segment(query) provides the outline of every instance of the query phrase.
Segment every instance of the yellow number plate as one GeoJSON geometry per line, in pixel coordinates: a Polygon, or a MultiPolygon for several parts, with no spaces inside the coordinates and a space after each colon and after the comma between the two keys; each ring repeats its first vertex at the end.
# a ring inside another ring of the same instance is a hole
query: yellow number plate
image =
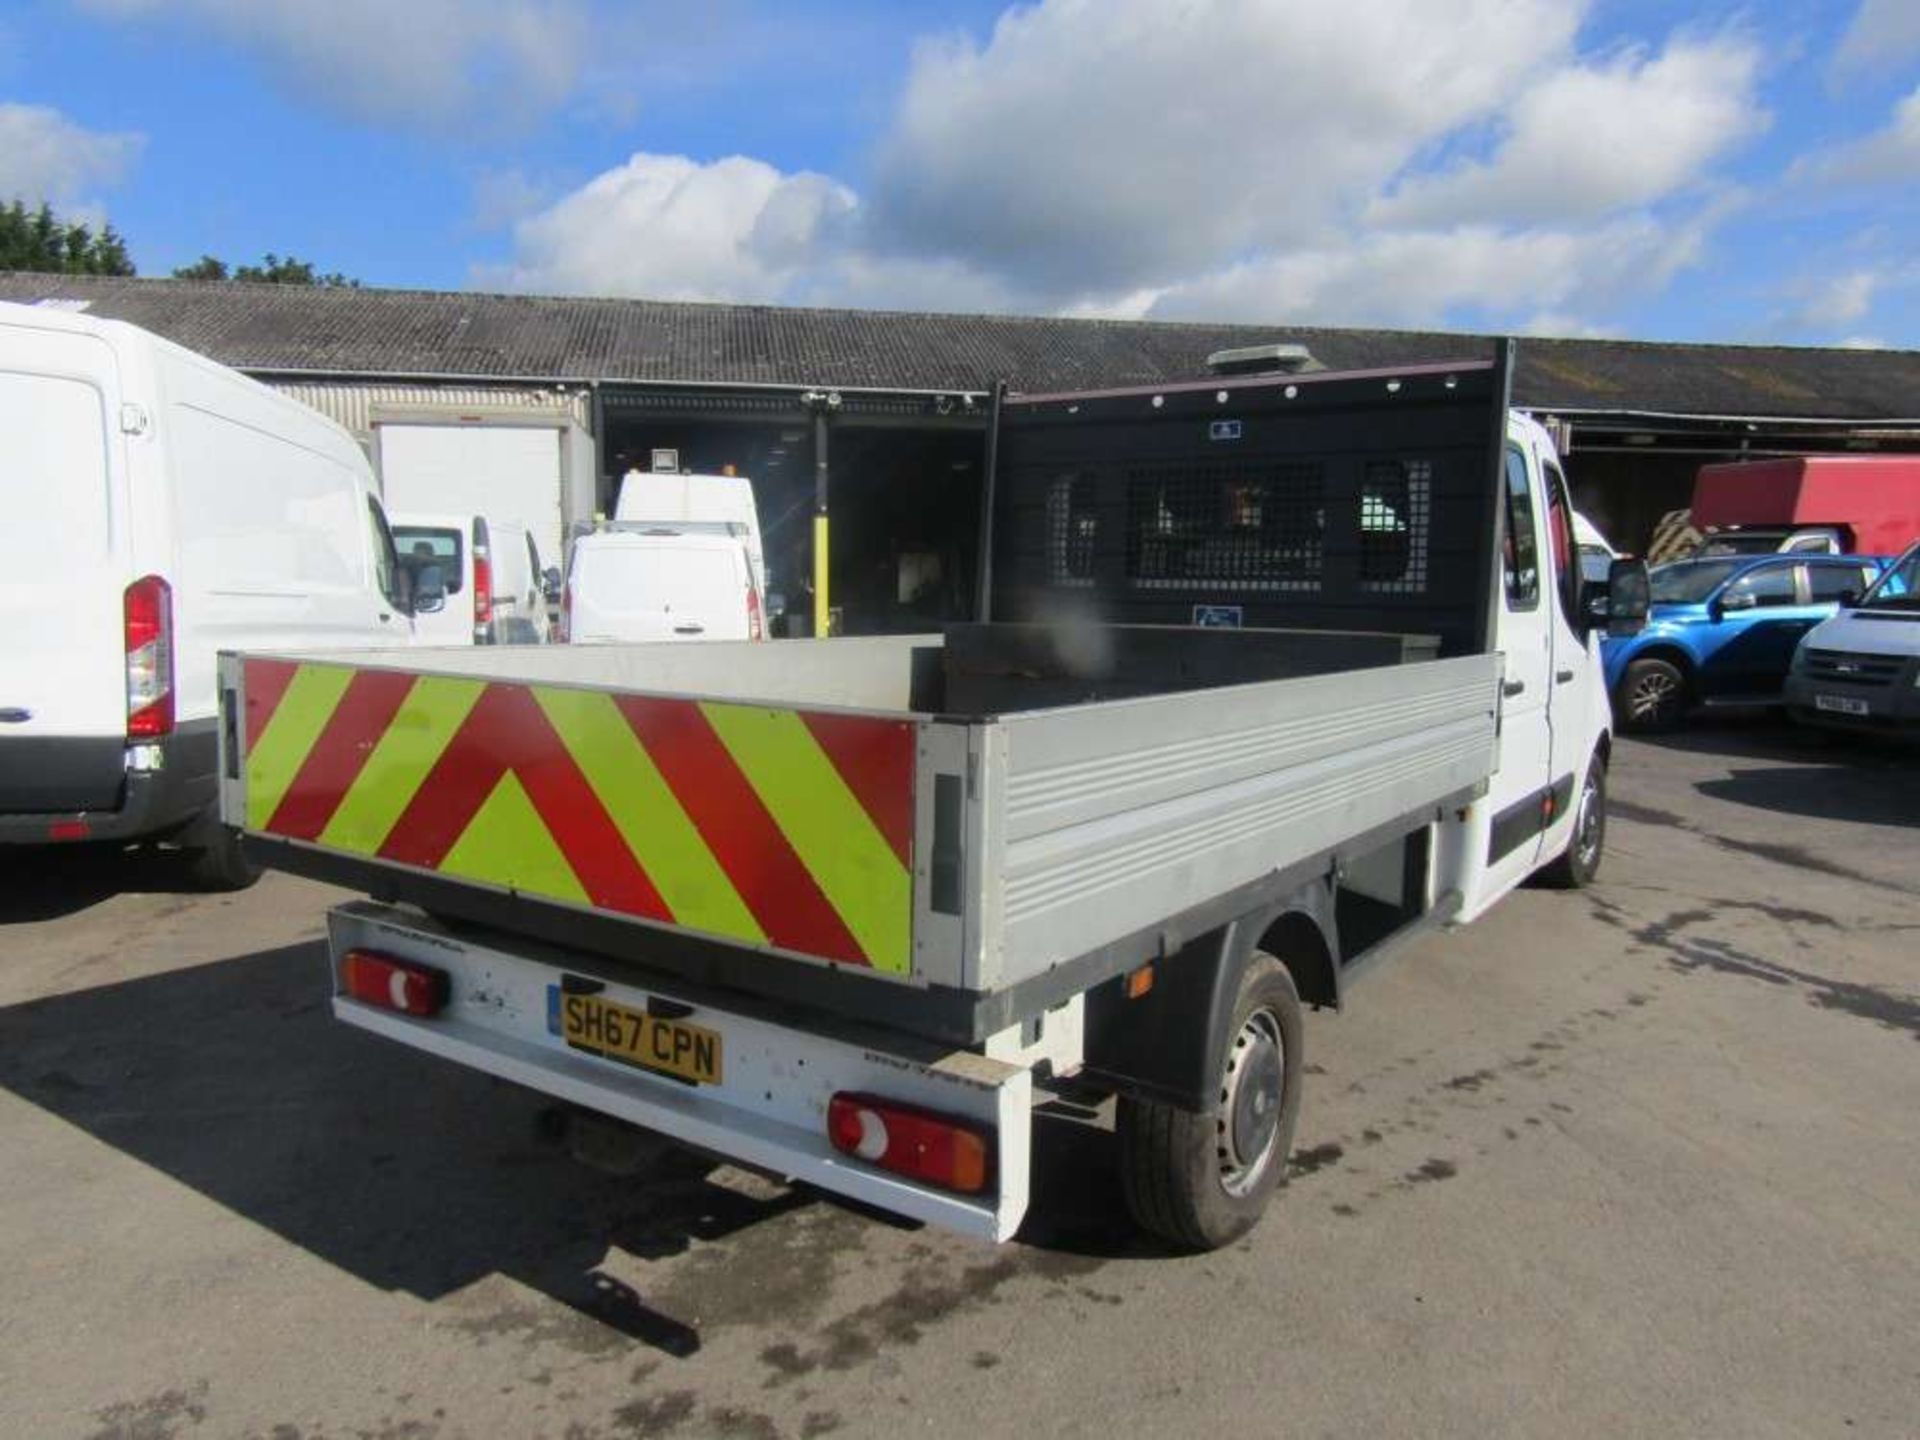
{"type": "Polygon", "coordinates": [[[718,1033],[681,1020],[658,1017],[593,995],[561,994],[561,1035],[570,1047],[702,1084],[719,1084],[722,1077],[722,1038],[718,1033]]]}

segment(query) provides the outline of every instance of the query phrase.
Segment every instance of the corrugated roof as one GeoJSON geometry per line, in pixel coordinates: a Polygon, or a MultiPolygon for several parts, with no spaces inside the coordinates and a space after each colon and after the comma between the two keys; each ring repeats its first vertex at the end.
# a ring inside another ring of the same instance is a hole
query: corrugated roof
{"type": "MultiPolygon", "coordinates": [[[[85,300],[89,313],[130,321],[238,368],[263,372],[689,382],[918,390],[984,390],[1000,379],[1027,391],[1154,383],[1205,375],[1205,356],[1219,349],[1278,341],[1298,341],[1332,369],[1365,368],[1489,354],[1491,337],[1427,332],[812,309],[636,300],[71,277],[0,271],[0,301],[85,300]]],[[[1533,339],[1523,342],[1515,392],[1519,402],[1537,408],[1866,421],[1920,419],[1920,352],[1533,339]]]]}

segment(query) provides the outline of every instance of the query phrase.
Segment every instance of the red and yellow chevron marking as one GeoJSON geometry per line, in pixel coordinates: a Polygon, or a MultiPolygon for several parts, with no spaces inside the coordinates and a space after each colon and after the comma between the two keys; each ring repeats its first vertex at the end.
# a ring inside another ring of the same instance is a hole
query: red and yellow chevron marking
{"type": "Polygon", "coordinates": [[[243,674],[247,828],[562,901],[685,926],[708,934],[903,974],[910,970],[914,741],[911,724],[883,719],[370,670],[331,664],[248,659],[243,674]]]}

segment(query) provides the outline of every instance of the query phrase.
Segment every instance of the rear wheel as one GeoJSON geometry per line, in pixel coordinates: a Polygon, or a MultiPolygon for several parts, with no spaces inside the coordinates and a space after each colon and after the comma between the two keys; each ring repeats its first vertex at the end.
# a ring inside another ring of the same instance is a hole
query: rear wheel
{"type": "Polygon", "coordinates": [[[1687,678],[1679,667],[1666,659],[1647,657],[1631,661],[1614,693],[1614,708],[1621,727],[1642,732],[1662,732],[1676,728],[1684,716],[1688,697],[1687,678]]]}
{"type": "Polygon", "coordinates": [[[208,814],[182,834],[180,844],[185,851],[189,878],[195,887],[205,891],[228,892],[248,889],[259,879],[262,871],[248,860],[242,850],[239,831],[220,823],[217,816],[208,814]]]}
{"type": "Polygon", "coordinates": [[[1184,1248],[1206,1251],[1224,1246],[1252,1229],[1284,1176],[1298,1112],[1302,1062],[1300,1002],[1290,975],[1276,958],[1257,951],[1243,976],[1212,1110],[1198,1114],[1156,1101],[1123,1098],[1117,1113],[1122,1175],[1128,1209],[1142,1227],[1184,1248]]]}
{"type": "Polygon", "coordinates": [[[1597,754],[1591,762],[1575,808],[1572,831],[1566,851],[1539,872],[1540,881],[1551,888],[1572,889],[1583,888],[1594,880],[1599,870],[1603,853],[1606,822],[1605,767],[1597,754]]]}

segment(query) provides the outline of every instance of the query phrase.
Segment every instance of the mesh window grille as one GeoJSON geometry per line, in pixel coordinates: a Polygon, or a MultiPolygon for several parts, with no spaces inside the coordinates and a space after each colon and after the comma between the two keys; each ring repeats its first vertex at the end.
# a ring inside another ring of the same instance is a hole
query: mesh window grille
{"type": "Polygon", "coordinates": [[[1094,584],[1096,545],[1098,536],[1097,489],[1093,475],[1070,473],[1052,479],[1047,494],[1048,554],[1049,579],[1054,585],[1085,587],[1094,584]]]}
{"type": "Polygon", "coordinates": [[[1423,460],[1378,460],[1367,463],[1362,481],[1360,527],[1360,577],[1363,588],[1373,593],[1420,594],[1427,588],[1432,462],[1423,460]]]}
{"type": "Polygon", "coordinates": [[[1180,589],[1203,585],[1255,591],[1314,592],[1320,588],[1324,558],[1325,472],[1320,462],[1136,466],[1127,472],[1127,577],[1136,588],[1180,589]]]}

